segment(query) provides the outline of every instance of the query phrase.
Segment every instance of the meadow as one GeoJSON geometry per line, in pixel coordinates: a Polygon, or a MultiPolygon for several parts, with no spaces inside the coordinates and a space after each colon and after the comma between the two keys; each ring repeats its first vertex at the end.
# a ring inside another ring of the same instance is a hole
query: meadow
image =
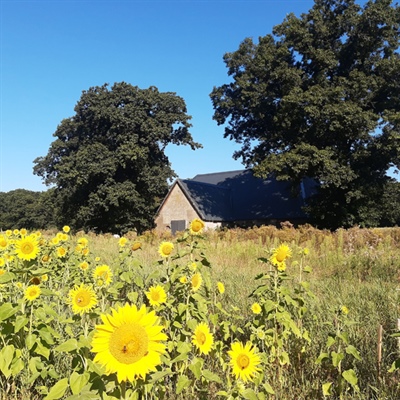
{"type": "Polygon", "coordinates": [[[280,229],[270,226],[248,229],[235,229],[205,232],[201,221],[193,221],[191,228],[175,237],[148,232],[141,236],[130,233],[123,238],[80,232],[71,233],[68,227],[59,232],[28,232],[24,229],[0,232],[0,400],[19,399],[255,399],[400,399],[400,346],[397,335],[400,315],[400,228],[323,231],[307,226],[296,228],[286,225],[280,229]]]}

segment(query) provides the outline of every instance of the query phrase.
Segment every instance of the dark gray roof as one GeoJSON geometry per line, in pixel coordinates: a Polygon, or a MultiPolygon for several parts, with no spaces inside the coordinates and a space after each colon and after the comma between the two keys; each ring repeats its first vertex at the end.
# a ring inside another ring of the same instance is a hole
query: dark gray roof
{"type": "Polygon", "coordinates": [[[291,183],[286,181],[279,181],[272,177],[267,179],[255,178],[251,170],[241,170],[216,173],[196,175],[193,179],[177,180],[177,182],[203,220],[208,221],[237,221],[277,219],[282,220],[289,219],[303,219],[307,217],[302,210],[304,199],[310,195],[315,185],[312,180],[306,180],[302,184],[299,196],[293,197],[291,193],[291,183]]]}

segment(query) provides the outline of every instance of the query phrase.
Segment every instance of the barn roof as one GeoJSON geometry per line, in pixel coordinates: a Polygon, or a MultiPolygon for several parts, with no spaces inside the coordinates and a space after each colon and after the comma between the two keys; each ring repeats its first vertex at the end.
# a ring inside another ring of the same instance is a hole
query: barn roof
{"type": "Polygon", "coordinates": [[[304,199],[308,197],[316,186],[313,180],[306,180],[302,182],[300,194],[296,197],[291,194],[291,183],[287,181],[279,181],[272,177],[265,179],[255,177],[250,169],[197,175],[192,179],[178,179],[175,183],[179,185],[195,209],[203,220],[216,222],[225,221],[282,219],[303,219],[307,217],[303,211],[304,199]]]}

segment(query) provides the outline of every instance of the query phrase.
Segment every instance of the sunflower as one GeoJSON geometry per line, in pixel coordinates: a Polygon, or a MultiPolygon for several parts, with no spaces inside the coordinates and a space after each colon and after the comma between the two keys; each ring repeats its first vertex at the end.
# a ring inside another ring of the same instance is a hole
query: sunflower
{"type": "Polygon", "coordinates": [[[6,232],[5,232],[7,237],[10,237],[12,235],[12,231],[10,230],[6,230],[6,232]]]}
{"type": "Polygon", "coordinates": [[[261,363],[259,356],[255,352],[255,348],[251,349],[252,345],[250,341],[244,346],[239,342],[235,342],[231,344],[231,350],[227,352],[231,359],[230,364],[232,368],[232,373],[237,379],[241,379],[245,382],[252,381],[254,376],[261,369],[257,367],[261,363]]]}
{"type": "Polygon", "coordinates": [[[70,231],[70,227],[66,225],[66,227],[65,225],[62,229],[64,233],[69,233],[70,231]]]}
{"type": "Polygon", "coordinates": [[[59,258],[63,258],[67,255],[67,251],[66,248],[62,247],[58,247],[57,250],[57,257],[59,258]]]}
{"type": "Polygon", "coordinates": [[[290,249],[285,243],[283,244],[282,244],[277,248],[273,250],[273,253],[270,259],[271,262],[276,266],[278,270],[283,271],[287,268],[286,267],[285,260],[290,257],[291,257],[292,254],[290,249]]]}
{"type": "Polygon", "coordinates": [[[0,269],[0,276],[4,275],[6,272],[6,270],[1,268],[0,269]]]}
{"type": "Polygon", "coordinates": [[[190,224],[190,228],[189,226],[190,232],[191,234],[196,235],[201,233],[205,226],[204,222],[201,220],[197,218],[195,218],[190,224]]]}
{"type": "Polygon", "coordinates": [[[35,300],[41,294],[41,290],[39,286],[35,285],[29,285],[25,291],[24,296],[24,297],[26,300],[31,301],[35,300]]]}
{"type": "Polygon", "coordinates": [[[202,283],[202,277],[200,273],[197,273],[192,276],[191,281],[193,291],[197,291],[200,287],[202,283]]]}
{"type": "Polygon", "coordinates": [[[39,252],[39,246],[38,241],[36,237],[29,235],[31,236],[26,236],[20,239],[15,242],[15,248],[18,258],[29,261],[36,258],[39,252]]]}
{"type": "Polygon", "coordinates": [[[181,276],[179,279],[180,283],[186,284],[187,282],[187,277],[185,276],[181,276]]]}
{"type": "Polygon", "coordinates": [[[121,237],[118,242],[119,246],[119,247],[123,248],[121,247],[125,247],[125,246],[128,241],[129,240],[125,237],[121,237]]]}
{"type": "Polygon", "coordinates": [[[0,267],[4,266],[5,265],[5,261],[4,258],[0,257],[0,267]]]}
{"type": "Polygon", "coordinates": [[[148,299],[151,306],[157,307],[162,304],[166,302],[167,296],[165,291],[163,287],[159,285],[155,286],[150,287],[148,292],[146,292],[146,296],[148,299]]]}
{"type": "Polygon", "coordinates": [[[97,267],[94,271],[93,276],[98,285],[99,284],[101,280],[101,283],[107,286],[108,285],[112,282],[113,274],[109,266],[104,264],[97,267]]]}
{"type": "Polygon", "coordinates": [[[192,342],[200,352],[200,353],[204,354],[208,354],[210,351],[214,342],[213,336],[210,332],[209,328],[207,324],[203,322],[200,322],[196,327],[194,331],[194,333],[192,337],[192,342]]]}
{"type": "Polygon", "coordinates": [[[83,247],[87,247],[88,245],[88,239],[83,237],[78,239],[77,243],[83,247]]]}
{"type": "Polygon", "coordinates": [[[251,309],[254,314],[260,314],[262,309],[261,308],[260,304],[256,302],[252,304],[251,309]]]}
{"type": "Polygon", "coordinates": [[[27,233],[27,229],[23,228],[20,230],[20,235],[22,236],[26,236],[28,232],[27,233]]]}
{"type": "Polygon", "coordinates": [[[169,257],[174,247],[173,243],[164,241],[160,244],[159,249],[158,251],[161,256],[166,258],[169,257]]]}
{"type": "Polygon", "coordinates": [[[220,294],[223,294],[225,291],[225,287],[223,283],[222,282],[218,282],[217,285],[218,290],[220,294]]]}
{"type": "Polygon", "coordinates": [[[92,287],[88,285],[82,284],[78,287],[76,284],[74,288],[70,290],[68,296],[68,302],[71,306],[74,314],[82,314],[90,311],[94,307],[95,307],[98,301],[95,293],[92,287]]]}
{"type": "Polygon", "coordinates": [[[79,264],[79,268],[83,271],[86,271],[89,267],[89,263],[85,261],[84,261],[79,264]]]}
{"type": "Polygon", "coordinates": [[[48,280],[48,275],[47,274],[43,274],[41,277],[42,282],[47,282],[48,280]]]}
{"type": "Polygon", "coordinates": [[[94,362],[104,366],[107,374],[117,373],[117,378],[119,382],[128,381],[134,382],[138,377],[145,379],[146,374],[151,371],[156,371],[156,366],[161,363],[160,355],[165,353],[166,346],[159,342],[167,340],[167,336],[162,332],[164,327],[158,324],[158,319],[154,311],[148,313],[144,305],[138,310],[135,305],[126,304],[117,310],[111,308],[112,314],[105,314],[101,315],[103,325],[97,325],[92,342],[92,351],[95,355],[94,362]]]}

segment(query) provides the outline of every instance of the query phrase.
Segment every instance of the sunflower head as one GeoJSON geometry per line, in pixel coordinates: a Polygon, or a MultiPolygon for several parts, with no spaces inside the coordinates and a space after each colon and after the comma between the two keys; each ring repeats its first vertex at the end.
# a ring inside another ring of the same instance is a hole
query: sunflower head
{"type": "Polygon", "coordinates": [[[118,243],[119,247],[124,248],[128,241],[129,240],[125,237],[121,237],[118,241],[118,243]]]}
{"type": "Polygon", "coordinates": [[[160,244],[158,252],[162,257],[166,258],[170,256],[174,248],[174,247],[173,243],[164,241],[160,244]]]}
{"type": "Polygon", "coordinates": [[[97,267],[94,271],[93,276],[96,282],[99,286],[104,285],[107,286],[111,283],[113,278],[113,274],[109,266],[104,264],[97,267]],[[101,285],[99,285],[100,280],[102,282],[101,285]]]}
{"type": "Polygon", "coordinates": [[[27,287],[24,294],[24,298],[29,301],[33,301],[40,296],[41,292],[41,290],[39,286],[35,285],[31,285],[27,287]]]}
{"type": "Polygon", "coordinates": [[[231,346],[231,350],[227,352],[230,357],[230,365],[232,369],[232,373],[236,379],[241,379],[243,382],[252,381],[254,377],[260,369],[258,366],[261,362],[259,356],[252,347],[251,342],[247,342],[246,346],[239,342],[234,342],[231,346]]]}
{"type": "Polygon", "coordinates": [[[223,283],[221,282],[217,282],[217,288],[220,294],[224,294],[225,290],[225,287],[223,283]]]}
{"type": "Polygon", "coordinates": [[[201,220],[197,218],[195,218],[195,219],[191,221],[189,229],[191,234],[196,235],[200,234],[203,230],[205,226],[204,222],[201,220]]]}
{"type": "Polygon", "coordinates": [[[193,291],[197,291],[200,287],[202,283],[202,277],[200,273],[197,273],[192,276],[191,281],[193,291]]]}
{"type": "Polygon", "coordinates": [[[271,260],[274,265],[285,262],[287,258],[291,257],[292,254],[290,249],[287,244],[283,243],[277,248],[273,250],[273,254],[272,255],[271,260]]]}
{"type": "Polygon", "coordinates": [[[62,229],[64,233],[69,233],[70,231],[70,227],[66,225],[62,227],[62,229]]]}
{"type": "Polygon", "coordinates": [[[134,305],[124,304],[126,305],[116,310],[111,308],[111,314],[105,314],[101,315],[103,325],[97,325],[92,342],[92,351],[95,355],[94,362],[104,366],[107,374],[117,373],[118,382],[127,381],[135,382],[138,377],[145,379],[146,375],[151,371],[156,371],[156,366],[161,364],[161,354],[165,353],[166,346],[161,342],[166,340],[167,336],[163,332],[163,326],[158,324],[158,319],[154,311],[148,313],[144,305],[139,309],[134,305]]]}
{"type": "Polygon", "coordinates": [[[67,249],[61,246],[57,248],[57,257],[60,258],[64,258],[67,254],[67,249]]]}
{"type": "Polygon", "coordinates": [[[165,291],[163,287],[159,285],[155,286],[150,287],[148,292],[146,292],[146,296],[148,299],[151,306],[156,307],[157,307],[166,302],[167,296],[165,291]]]}
{"type": "Polygon", "coordinates": [[[141,247],[141,242],[137,242],[139,241],[135,242],[132,244],[131,249],[132,251],[136,251],[140,249],[141,247]]]}
{"type": "Polygon", "coordinates": [[[260,304],[256,302],[252,304],[251,309],[254,314],[260,314],[262,309],[261,308],[260,304]]]}
{"type": "Polygon", "coordinates": [[[194,333],[192,337],[192,342],[199,351],[200,353],[204,354],[208,354],[210,351],[214,342],[214,340],[213,336],[210,332],[209,328],[207,324],[203,322],[200,322],[196,327],[194,331],[194,333]]]}
{"type": "Polygon", "coordinates": [[[87,271],[89,267],[89,263],[86,261],[84,261],[79,264],[79,268],[83,271],[87,271]]]}
{"type": "Polygon", "coordinates": [[[68,302],[71,306],[74,314],[83,314],[92,310],[93,307],[95,307],[98,301],[95,293],[92,287],[88,285],[82,284],[78,287],[77,285],[69,291],[68,298],[68,302]]]}
{"type": "Polygon", "coordinates": [[[26,261],[32,260],[36,258],[39,252],[39,245],[38,240],[35,236],[29,235],[30,236],[25,236],[15,242],[15,248],[17,257],[23,260],[28,260],[26,261]]]}

